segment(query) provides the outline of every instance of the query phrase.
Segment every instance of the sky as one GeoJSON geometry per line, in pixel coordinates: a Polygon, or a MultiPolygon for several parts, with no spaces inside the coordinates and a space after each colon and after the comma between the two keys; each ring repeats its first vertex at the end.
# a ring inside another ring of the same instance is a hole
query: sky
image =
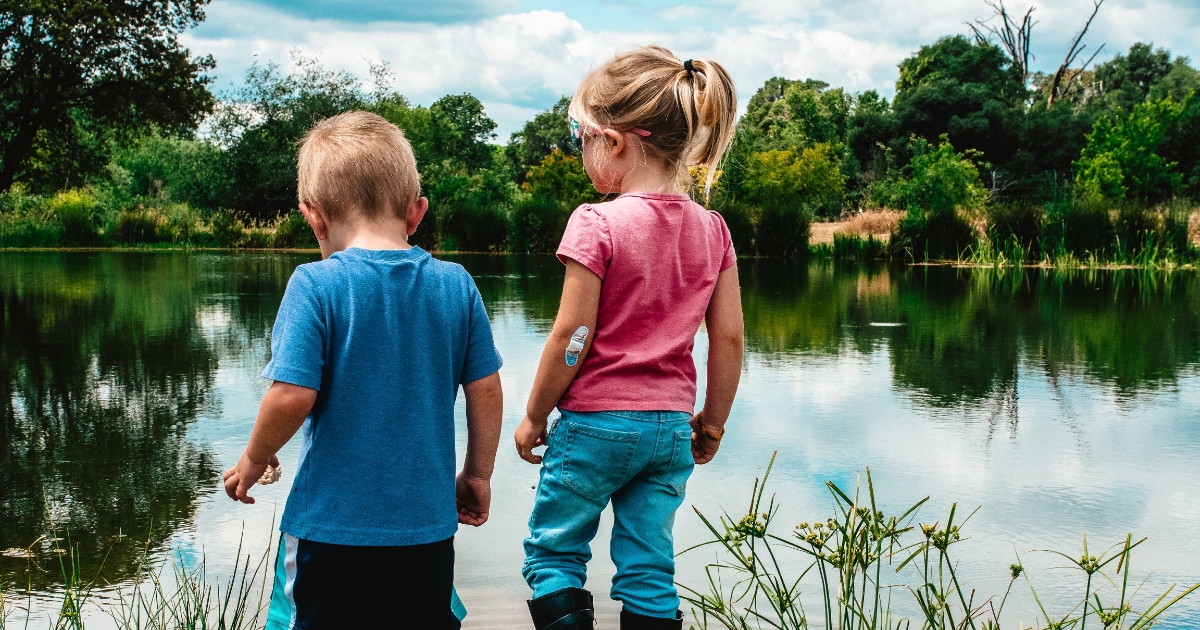
{"type": "MultiPolygon", "coordinates": [[[[969,32],[964,23],[992,15],[983,0],[702,0],[687,4],[649,0],[578,0],[570,3],[536,0],[212,0],[205,22],[184,34],[183,41],[195,54],[210,54],[217,60],[213,88],[219,93],[237,88],[251,63],[277,63],[286,71],[294,53],[317,57],[324,65],[351,72],[370,86],[369,64],[384,61],[394,75],[393,88],[417,104],[428,105],[443,95],[469,92],[479,98],[498,125],[496,142],[503,142],[529,119],[572,91],[585,73],[624,47],[654,43],[666,46],[682,58],[714,59],[727,67],[737,85],[741,107],[769,77],[814,78],[856,92],[872,89],[891,97],[900,61],[942,36],[969,32]]],[[[1085,40],[1088,55],[1103,43],[1098,63],[1142,40],[1195,60],[1200,53],[1200,0],[1106,0],[1085,40]]],[[[1054,71],[1092,8],[1092,0],[1046,0],[1034,5],[1033,70],[1054,71]]],[[[1030,5],[1026,0],[1010,0],[1009,11],[1022,14],[1030,5]]]]}

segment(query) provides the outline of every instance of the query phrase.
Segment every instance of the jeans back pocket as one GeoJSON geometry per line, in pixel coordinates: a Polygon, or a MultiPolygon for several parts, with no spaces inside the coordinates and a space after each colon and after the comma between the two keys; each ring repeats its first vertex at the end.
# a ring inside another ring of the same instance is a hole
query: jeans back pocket
{"type": "Polygon", "coordinates": [[[672,454],[670,462],[666,470],[662,473],[660,478],[667,483],[679,494],[683,494],[686,488],[686,484],[695,466],[694,458],[691,450],[692,442],[692,428],[675,430],[673,434],[672,454]]]}
{"type": "Polygon", "coordinates": [[[561,421],[562,438],[564,442],[562,473],[564,483],[583,496],[593,499],[599,499],[607,496],[618,489],[627,481],[630,469],[641,435],[637,432],[616,431],[561,421]]]}

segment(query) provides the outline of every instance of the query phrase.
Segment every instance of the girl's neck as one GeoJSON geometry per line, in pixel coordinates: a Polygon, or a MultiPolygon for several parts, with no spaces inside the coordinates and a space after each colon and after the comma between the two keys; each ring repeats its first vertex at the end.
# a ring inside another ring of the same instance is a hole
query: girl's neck
{"type": "Polygon", "coordinates": [[[624,194],[634,192],[681,194],[676,177],[663,170],[647,169],[636,169],[625,176],[622,180],[619,193],[624,194]]]}

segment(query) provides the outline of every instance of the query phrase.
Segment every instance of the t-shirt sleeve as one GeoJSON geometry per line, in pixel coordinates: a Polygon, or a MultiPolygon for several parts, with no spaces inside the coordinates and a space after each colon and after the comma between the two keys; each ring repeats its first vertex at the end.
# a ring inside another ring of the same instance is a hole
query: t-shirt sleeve
{"type": "Polygon", "coordinates": [[[480,294],[473,281],[469,279],[471,302],[468,321],[468,336],[465,359],[460,377],[460,383],[469,383],[496,372],[502,367],[503,361],[495,346],[489,319],[480,294]]]}
{"type": "Polygon", "coordinates": [[[718,213],[712,213],[716,216],[720,226],[721,236],[721,245],[723,249],[720,271],[724,271],[735,265],[737,261],[735,249],[732,243],[731,234],[723,218],[718,213]]]}
{"type": "Polygon", "coordinates": [[[280,306],[273,330],[271,342],[272,357],[262,374],[264,378],[319,390],[322,382],[322,372],[325,360],[324,352],[328,330],[316,290],[316,283],[303,267],[298,267],[290,279],[280,306]]]}
{"type": "Polygon", "coordinates": [[[591,206],[585,204],[576,209],[569,221],[557,252],[558,258],[565,263],[567,258],[577,261],[595,273],[603,280],[612,259],[612,243],[606,220],[591,206]]]}

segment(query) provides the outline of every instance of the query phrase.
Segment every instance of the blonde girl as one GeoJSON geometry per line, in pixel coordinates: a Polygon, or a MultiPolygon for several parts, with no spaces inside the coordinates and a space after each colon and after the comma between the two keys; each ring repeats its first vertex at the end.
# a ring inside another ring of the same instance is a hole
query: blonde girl
{"type": "Polygon", "coordinates": [[[571,127],[589,178],[600,193],[617,196],[609,202],[583,205],[573,213],[557,253],[566,270],[561,306],[542,356],[524,417],[515,434],[516,448],[524,460],[542,465],[522,572],[534,593],[528,607],[538,630],[591,629],[594,617],[591,594],[583,589],[591,544],[603,510],[610,501],[615,512],[610,552],[617,569],[610,596],[622,602],[621,629],[681,629],[682,617],[674,584],[673,522],[694,465],[710,462],[719,448],[738,383],[743,353],[743,328],[735,253],[723,218],[691,200],[689,166],[703,166],[708,179],[699,185],[707,192],[732,136],[736,113],[736,92],[727,71],[712,60],[681,60],[663,47],[651,46],[620,53],[584,78],[570,104],[571,127]],[[709,340],[706,396],[702,411],[694,415],[698,382],[692,356],[694,337],[704,320],[709,340]],[[561,413],[548,433],[548,417],[556,406],[561,413]],[[546,444],[543,457],[531,450],[546,444]]]}

